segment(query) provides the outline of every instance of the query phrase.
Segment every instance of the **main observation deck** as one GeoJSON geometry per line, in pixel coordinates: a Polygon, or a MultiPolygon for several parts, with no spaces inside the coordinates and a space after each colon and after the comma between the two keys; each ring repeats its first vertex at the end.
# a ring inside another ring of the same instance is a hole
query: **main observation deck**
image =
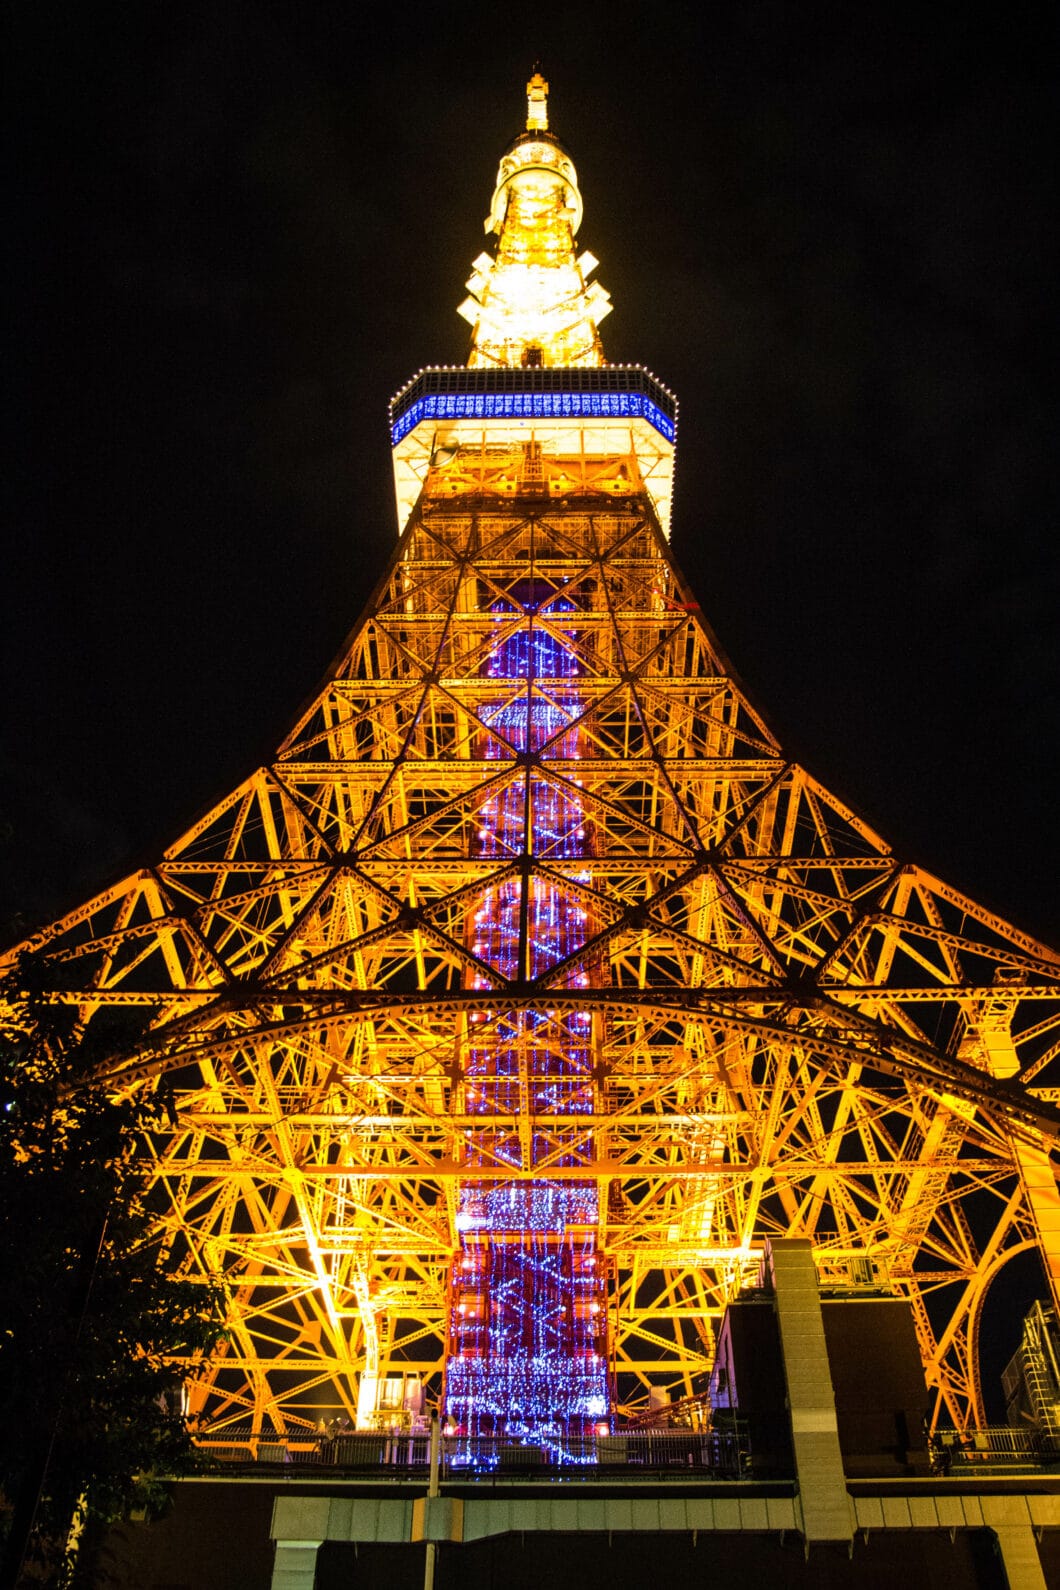
{"type": "Polygon", "coordinates": [[[421,370],[393,397],[389,409],[399,528],[403,529],[440,451],[447,456],[457,449],[520,447],[531,441],[539,444],[547,457],[581,459],[634,455],[640,475],[665,533],[669,534],[678,407],[675,395],[641,365],[607,365],[596,367],[557,367],[503,368],[433,367],[421,370]]]}

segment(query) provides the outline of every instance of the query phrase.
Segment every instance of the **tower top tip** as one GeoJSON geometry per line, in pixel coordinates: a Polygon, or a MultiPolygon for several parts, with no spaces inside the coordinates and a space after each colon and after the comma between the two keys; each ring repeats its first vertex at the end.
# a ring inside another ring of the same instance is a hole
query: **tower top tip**
{"type": "Polygon", "coordinates": [[[547,102],[549,86],[540,71],[539,66],[535,63],[534,71],[527,84],[527,132],[546,132],[548,128],[548,109],[547,102]]]}
{"type": "Polygon", "coordinates": [[[548,127],[548,85],[536,62],[527,87],[527,124],[502,156],[484,230],[499,239],[495,257],[484,252],[474,261],[465,299],[457,311],[473,328],[469,367],[597,367],[604,362],[597,326],[610,308],[609,294],[598,283],[586,284],[597,262],[589,252],[579,257],[574,243],[583,212],[574,163],[548,127]]]}

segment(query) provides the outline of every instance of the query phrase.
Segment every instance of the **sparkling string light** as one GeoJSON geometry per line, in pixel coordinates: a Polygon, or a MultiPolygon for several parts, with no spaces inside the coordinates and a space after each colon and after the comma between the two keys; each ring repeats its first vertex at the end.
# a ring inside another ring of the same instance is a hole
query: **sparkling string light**
{"type": "MultiPolygon", "coordinates": [[[[551,1463],[584,1462],[584,1441],[610,1414],[605,1278],[594,1235],[599,1210],[595,1182],[485,1181],[462,1186],[456,1223],[464,1242],[453,1285],[445,1398],[447,1425],[466,1440],[463,1461],[480,1466],[498,1462],[497,1448],[477,1446],[478,1437],[502,1437],[541,1446],[551,1463]]],[[[467,1059],[466,1108],[484,1124],[469,1136],[468,1163],[480,1168],[526,1169],[518,1127],[488,1125],[489,1118],[590,1114],[594,1106],[589,1014],[577,1011],[561,1016],[529,1011],[491,1023],[491,1042],[472,1040],[467,1059]]],[[[559,684],[581,673],[571,633],[554,622],[577,611],[571,600],[539,582],[521,581],[509,601],[492,607],[500,634],[483,674],[524,687],[482,713],[492,736],[484,754],[495,759],[548,746],[554,756],[579,756],[578,703],[559,684]]],[[[525,908],[525,975],[534,978],[572,954],[588,935],[588,913],[575,897],[548,880],[532,877],[525,893],[521,878],[487,888],[470,921],[470,945],[475,955],[508,978],[520,977],[522,915],[525,908]]],[[[531,852],[540,858],[572,858],[589,853],[583,802],[568,789],[535,772],[528,780],[516,779],[485,802],[478,815],[476,849],[481,857],[502,860],[531,852]]],[[[530,1165],[548,1153],[555,1163],[575,1167],[590,1158],[591,1136],[567,1129],[560,1135],[533,1129],[529,1135],[530,1165]]],[[[582,970],[569,978],[568,987],[589,985],[582,970]]],[[[487,987],[486,978],[473,974],[470,986],[487,987]]]]}

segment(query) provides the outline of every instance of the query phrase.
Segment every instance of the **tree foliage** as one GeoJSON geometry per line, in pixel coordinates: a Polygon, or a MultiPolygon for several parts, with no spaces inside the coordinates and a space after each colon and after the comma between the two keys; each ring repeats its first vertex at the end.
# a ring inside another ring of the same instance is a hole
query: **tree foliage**
{"type": "Polygon", "coordinates": [[[221,1335],[219,1297],[213,1288],[171,1278],[150,1209],[144,1171],[144,1135],[166,1102],[156,1094],[116,1099],[91,1078],[107,1055],[137,1036],[110,1023],[80,1031],[68,1008],[48,998],[58,988],[56,970],[40,957],[26,958],[0,988],[0,1419],[0,1485],[8,1505],[3,1584],[13,1583],[28,1518],[36,1509],[32,1550],[51,1583],[87,1581],[89,1551],[81,1550],[76,1567],[65,1545],[75,1514],[84,1523],[83,1545],[97,1536],[103,1525],[150,1501],[160,1476],[194,1467],[194,1450],[179,1407],[179,1385],[168,1359],[211,1350],[221,1335]]]}

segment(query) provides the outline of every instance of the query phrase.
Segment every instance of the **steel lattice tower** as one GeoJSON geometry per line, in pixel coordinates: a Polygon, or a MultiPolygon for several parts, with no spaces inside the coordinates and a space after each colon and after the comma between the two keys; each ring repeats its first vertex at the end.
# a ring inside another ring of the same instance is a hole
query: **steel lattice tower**
{"type": "Polygon", "coordinates": [[[824,1280],[874,1279],[911,1300],[937,1419],[981,1420],[977,1335],[986,1291],[1012,1255],[1036,1247],[1060,1308],[1060,1207],[1050,1153],[1059,1126],[1060,956],[895,853],[868,824],[786,755],[742,691],[667,546],[676,415],[673,397],[641,368],[605,364],[597,328],[609,304],[573,239],[582,215],[574,165],[548,129],[546,84],[533,78],[527,128],[503,158],[487,224],[499,241],[476,261],[462,312],[474,328],[468,368],[423,370],[393,402],[391,416],[401,541],[372,601],[315,699],[275,755],[145,868],[115,884],[29,941],[63,967],[62,994],[87,1025],[107,1006],[143,1006],[147,1034],[99,1077],[112,1090],[166,1088],[173,1122],[147,1144],[167,1251],[182,1274],[225,1280],[232,1332],[219,1358],[188,1369],[193,1407],[213,1429],[296,1432],[341,1409],[364,1428],[406,1417],[421,1383],[463,1432],[528,1431],[555,1439],[644,1410],[654,1390],[685,1398],[703,1390],[721,1310],[754,1275],[767,1237],[810,1237],[824,1280]]]}

